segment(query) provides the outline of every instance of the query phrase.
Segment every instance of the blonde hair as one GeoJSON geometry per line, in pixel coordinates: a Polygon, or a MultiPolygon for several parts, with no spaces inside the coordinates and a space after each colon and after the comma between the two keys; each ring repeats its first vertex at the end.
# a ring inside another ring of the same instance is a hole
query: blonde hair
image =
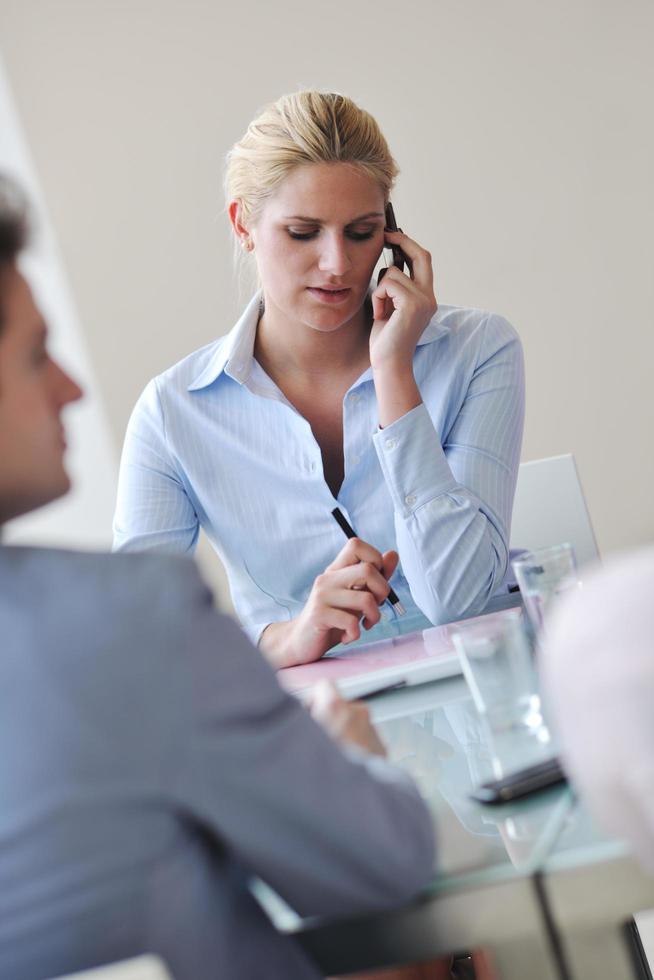
{"type": "Polygon", "coordinates": [[[379,126],[372,116],[346,96],[309,90],[285,95],[266,107],[251,123],[242,139],[236,143],[228,154],[224,185],[227,205],[234,200],[239,201],[242,220],[253,225],[268,200],[291,171],[299,165],[311,163],[348,163],[361,169],[379,183],[387,202],[398,170],[379,126]]]}

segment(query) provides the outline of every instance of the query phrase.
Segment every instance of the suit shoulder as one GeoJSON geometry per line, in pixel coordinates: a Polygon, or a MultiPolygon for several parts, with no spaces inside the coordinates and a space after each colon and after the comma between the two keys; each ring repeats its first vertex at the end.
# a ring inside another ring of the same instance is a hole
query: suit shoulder
{"type": "Polygon", "coordinates": [[[0,579],[4,595],[26,596],[38,594],[47,605],[57,604],[69,609],[73,604],[80,611],[90,608],[110,610],[120,606],[123,611],[138,607],[156,610],[167,619],[171,612],[186,604],[212,604],[211,593],[202,580],[195,564],[190,558],[158,554],[140,553],[116,554],[72,551],[60,549],[4,547],[0,549],[0,579]]]}

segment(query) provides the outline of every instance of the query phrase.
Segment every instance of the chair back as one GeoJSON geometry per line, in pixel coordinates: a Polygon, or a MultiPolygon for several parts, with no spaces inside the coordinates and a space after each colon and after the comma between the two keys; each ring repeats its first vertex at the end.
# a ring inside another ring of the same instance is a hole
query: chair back
{"type": "Polygon", "coordinates": [[[519,470],[513,511],[510,541],[510,549],[524,549],[533,550],[547,547],[568,541],[574,546],[579,567],[600,557],[590,517],[573,455],[568,454],[521,463],[519,470]]]}

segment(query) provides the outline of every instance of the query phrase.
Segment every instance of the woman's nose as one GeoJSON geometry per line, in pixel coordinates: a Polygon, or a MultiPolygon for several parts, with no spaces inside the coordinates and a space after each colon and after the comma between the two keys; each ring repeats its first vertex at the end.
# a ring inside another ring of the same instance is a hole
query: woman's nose
{"type": "Polygon", "coordinates": [[[347,244],[341,236],[336,235],[323,238],[323,245],[319,261],[319,269],[334,276],[343,276],[350,270],[352,263],[350,258],[347,244]]]}

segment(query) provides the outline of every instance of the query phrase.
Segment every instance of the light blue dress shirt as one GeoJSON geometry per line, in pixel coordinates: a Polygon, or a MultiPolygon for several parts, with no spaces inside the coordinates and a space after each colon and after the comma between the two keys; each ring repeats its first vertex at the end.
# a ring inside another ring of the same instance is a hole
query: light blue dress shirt
{"type": "Polygon", "coordinates": [[[345,479],[335,500],[323,477],[321,450],[309,425],[255,360],[253,352],[261,298],[256,295],[230,333],[182,360],[148,384],[129,421],[122,457],[114,529],[116,551],[156,549],[180,553],[193,551],[202,525],[225,565],[235,608],[247,633],[256,643],[268,623],[291,620],[303,609],[315,578],[331,563],[346,541],[330,512],[338,504],[360,537],[381,550],[397,549],[401,561],[391,583],[408,613],[402,627],[428,620],[435,625],[481,611],[501,583],[507,566],[510,519],[520,454],[524,412],[524,376],[521,346],[514,329],[500,315],[442,305],[420,338],[414,357],[414,374],[424,402],[383,430],[379,429],[372,371],[368,368],[345,394],[343,405],[345,479]]]}

